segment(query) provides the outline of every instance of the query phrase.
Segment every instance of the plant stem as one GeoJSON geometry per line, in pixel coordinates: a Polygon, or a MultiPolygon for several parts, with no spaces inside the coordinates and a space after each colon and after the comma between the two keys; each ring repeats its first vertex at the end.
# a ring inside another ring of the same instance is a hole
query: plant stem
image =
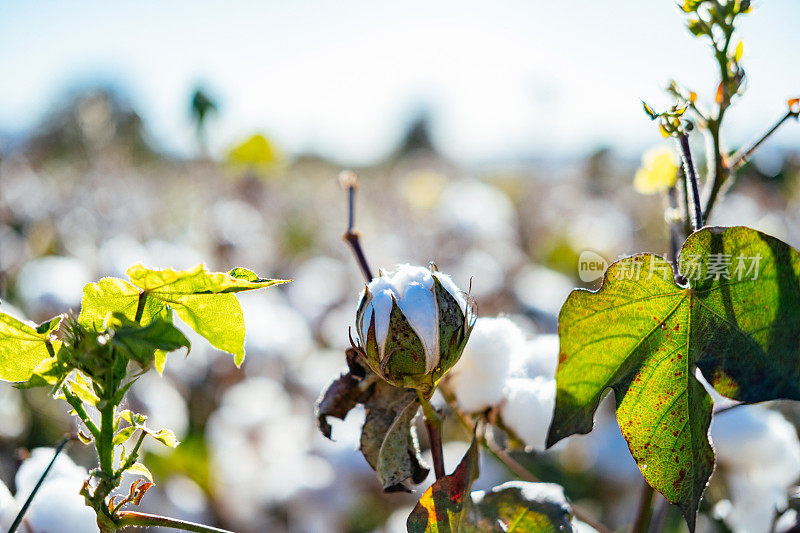
{"type": "Polygon", "coordinates": [[[110,477],[114,476],[113,467],[113,429],[115,413],[115,407],[110,400],[105,398],[103,407],[99,409],[101,416],[100,433],[97,445],[98,458],[101,471],[110,477]]]}
{"type": "Polygon", "coordinates": [[[644,482],[641,493],[641,497],[639,506],[635,520],[631,530],[632,533],[647,533],[652,511],[652,502],[654,494],[653,488],[644,479],[644,482]]]}
{"type": "Polygon", "coordinates": [[[61,387],[61,391],[64,395],[66,400],[70,405],[95,439],[100,438],[100,431],[88,415],[80,399],[65,387],[61,387]]]}
{"type": "Polygon", "coordinates": [[[7,533],[15,533],[22,521],[24,516],[32,502],[36,494],[40,488],[55,462],[57,458],[65,447],[72,439],[72,437],[67,437],[60,443],[56,449],[52,459],[40,477],[37,483],[24,503],[7,533]]]}
{"type": "Polygon", "coordinates": [[[696,171],[692,157],[687,133],[680,133],[678,138],[683,160],[684,172],[689,182],[689,191],[693,208],[690,212],[693,229],[695,231],[699,230],[703,225],[703,215],[700,202],[696,171]]]}
{"type": "Polygon", "coordinates": [[[134,321],[138,323],[141,321],[147,297],[147,292],[143,291],[139,294],[136,312],[134,321]]]}
{"type": "Polygon", "coordinates": [[[739,150],[732,156],[729,165],[730,171],[735,171],[745,164],[760,145],[776,131],[791,117],[798,118],[798,113],[789,109],[786,113],[775,122],[772,127],[768,130],[760,137],[749,145],[749,147],[739,150]]]}
{"type": "Polygon", "coordinates": [[[368,284],[374,277],[367,261],[360,242],[360,235],[355,229],[355,207],[356,191],[358,184],[357,176],[354,172],[348,171],[344,171],[339,175],[340,182],[346,189],[348,193],[348,228],[343,238],[349,245],[364,277],[368,284]]]}
{"type": "Polygon", "coordinates": [[[132,511],[122,511],[117,514],[116,524],[120,528],[127,526],[139,526],[141,527],[154,526],[166,527],[186,531],[201,533],[233,533],[227,530],[172,518],[132,511]]]}
{"type": "Polygon", "coordinates": [[[417,394],[423,410],[425,425],[427,430],[436,480],[442,479],[445,475],[441,431],[442,421],[430,403],[419,390],[417,394]]]}
{"type": "Polygon", "coordinates": [[[121,475],[129,468],[135,463],[138,458],[138,452],[144,439],[146,435],[145,431],[140,431],[139,437],[133,449],[126,459],[125,463],[123,464],[117,472],[116,475],[121,475]]]}

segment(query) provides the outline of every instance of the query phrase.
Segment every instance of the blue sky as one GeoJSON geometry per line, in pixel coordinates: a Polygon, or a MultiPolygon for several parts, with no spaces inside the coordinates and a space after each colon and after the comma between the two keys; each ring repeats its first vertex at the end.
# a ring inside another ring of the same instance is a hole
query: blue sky
{"type": "MultiPolygon", "coordinates": [[[[0,0],[0,131],[17,132],[36,124],[67,89],[99,82],[120,86],[135,104],[158,143],[170,152],[192,153],[193,137],[186,110],[191,89],[201,80],[221,102],[222,112],[212,127],[212,146],[219,151],[256,130],[267,133],[289,152],[315,150],[344,162],[367,163],[392,149],[402,128],[421,105],[431,108],[435,121],[434,138],[447,154],[467,163],[513,159],[522,155],[575,155],[605,144],[632,156],[661,138],[641,111],[639,97],[658,105],[669,103],[660,87],[673,76],[705,97],[711,97],[715,84],[714,68],[706,46],[689,35],[672,0],[506,0],[499,2],[404,0],[270,1],[198,1],[0,0]]],[[[734,144],[753,136],[784,110],[785,100],[800,93],[800,35],[796,30],[800,9],[798,0],[762,0],[740,28],[745,45],[744,64],[751,78],[748,92],[731,115],[727,137],[734,144]]],[[[789,125],[773,140],[773,146],[800,144],[800,125],[789,125]]]]}

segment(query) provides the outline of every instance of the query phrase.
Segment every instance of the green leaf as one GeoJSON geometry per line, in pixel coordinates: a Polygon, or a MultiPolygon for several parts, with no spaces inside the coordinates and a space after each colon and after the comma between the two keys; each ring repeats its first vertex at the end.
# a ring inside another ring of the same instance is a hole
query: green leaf
{"type": "Polygon", "coordinates": [[[137,427],[133,426],[127,426],[117,431],[113,438],[113,444],[116,446],[124,443],[128,441],[137,429],[137,427]]]}
{"type": "Polygon", "coordinates": [[[146,427],[141,427],[142,430],[156,440],[167,446],[171,448],[175,448],[179,443],[176,438],[174,434],[171,430],[166,429],[162,429],[156,432],[146,427]]]}
{"type": "Polygon", "coordinates": [[[409,533],[455,533],[460,531],[470,505],[470,487],[479,474],[478,468],[479,458],[477,439],[473,438],[472,444],[454,472],[438,480],[425,491],[407,520],[407,529],[409,533]]]}
{"type": "Polygon", "coordinates": [[[461,530],[466,533],[472,531],[480,532],[515,533],[535,532],[540,533],[572,533],[572,511],[563,494],[563,489],[558,485],[547,483],[537,483],[518,481],[511,481],[495,487],[488,493],[474,491],[471,495],[473,507],[470,513],[470,522],[461,530]]]}
{"type": "MultiPolygon", "coordinates": [[[[15,382],[25,382],[32,376],[34,370],[41,362],[51,358],[51,352],[48,348],[50,334],[57,328],[60,322],[60,316],[38,327],[44,331],[42,331],[7,314],[0,313],[0,380],[15,382]]],[[[58,350],[60,343],[56,341],[52,341],[49,349],[58,350]]]]}
{"type": "Polygon", "coordinates": [[[680,507],[692,531],[700,498],[713,468],[714,456],[708,438],[712,400],[694,374],[697,367],[719,393],[739,401],[756,402],[781,398],[800,400],[800,254],[785,243],[749,228],[705,228],[689,236],[681,251],[681,274],[688,279],[688,286],[676,285],[670,264],[663,258],[647,254],[624,259],[609,266],[599,291],[573,290],[559,315],[560,348],[555,413],[548,437],[548,446],[572,434],[590,432],[594,411],[609,387],[615,391],[618,422],[633,456],[649,484],[680,507]]]}
{"type": "Polygon", "coordinates": [[[383,381],[377,381],[374,386],[374,394],[364,403],[367,413],[361,436],[361,450],[368,463],[376,471],[385,491],[407,490],[401,483],[410,478],[416,483],[420,483],[426,477],[428,472],[421,458],[415,430],[411,422],[418,411],[419,405],[415,391],[395,387],[383,381]]]}
{"type": "MultiPolygon", "coordinates": [[[[95,331],[104,331],[106,319],[113,313],[120,313],[131,321],[135,321],[141,290],[122,279],[107,277],[95,283],[88,284],[84,287],[79,322],[82,326],[95,331]]],[[[147,298],[145,301],[140,323],[146,325],[159,315],[166,319],[169,314],[163,301],[153,298],[147,298]]]]}
{"type": "Polygon", "coordinates": [[[93,389],[92,382],[88,379],[79,371],[76,371],[70,375],[73,376],[68,380],[68,384],[72,393],[76,396],[84,403],[91,405],[97,405],[100,399],[93,389]]]}
{"type": "Polygon", "coordinates": [[[107,323],[107,327],[113,332],[109,340],[110,344],[128,355],[130,359],[134,360],[144,367],[153,362],[156,350],[172,351],[184,347],[190,350],[190,343],[183,333],[173,325],[171,321],[158,316],[144,327],[128,319],[125,315],[114,313],[107,323]]]}
{"type": "Polygon", "coordinates": [[[141,475],[151,482],[153,481],[153,477],[150,471],[145,465],[140,462],[135,462],[125,471],[128,473],[141,475]]]}
{"type": "Polygon", "coordinates": [[[127,273],[134,285],[146,293],[148,301],[154,299],[169,305],[180,318],[217,348],[234,355],[237,366],[241,364],[244,358],[244,322],[240,304],[232,293],[262,288],[285,282],[281,280],[267,280],[259,278],[253,273],[245,269],[234,269],[233,274],[214,272],[209,272],[201,265],[185,271],[165,270],[152,270],[138,264],[129,268],[127,273]]]}

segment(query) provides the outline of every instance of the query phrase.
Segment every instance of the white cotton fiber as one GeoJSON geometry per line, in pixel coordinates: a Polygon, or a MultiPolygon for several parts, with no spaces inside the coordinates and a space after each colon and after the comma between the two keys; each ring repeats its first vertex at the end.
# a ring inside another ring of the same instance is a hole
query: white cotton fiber
{"type": "Polygon", "coordinates": [[[516,324],[506,317],[479,318],[476,322],[461,358],[450,371],[450,384],[456,396],[457,403],[463,410],[471,413],[481,411],[498,404],[503,400],[505,383],[508,378],[512,353],[520,350],[525,343],[524,336],[516,324]]]}
{"type": "Polygon", "coordinates": [[[554,379],[558,363],[559,345],[558,335],[552,334],[542,334],[525,343],[512,354],[511,369],[513,376],[533,378],[539,376],[554,379]]]}
{"type": "Polygon", "coordinates": [[[555,401],[555,381],[542,377],[531,378],[512,378],[507,381],[505,393],[506,399],[501,408],[501,416],[504,423],[529,447],[540,451],[544,450],[546,437],[552,417],[555,401]]]}

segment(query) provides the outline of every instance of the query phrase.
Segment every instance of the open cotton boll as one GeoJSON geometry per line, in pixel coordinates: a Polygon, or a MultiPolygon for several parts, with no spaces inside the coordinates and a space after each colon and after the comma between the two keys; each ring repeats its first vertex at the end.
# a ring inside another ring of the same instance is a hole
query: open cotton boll
{"type": "Polygon", "coordinates": [[[0,479],[0,530],[4,531],[8,531],[15,518],[19,511],[19,506],[5,484],[0,479]]]}
{"type": "Polygon", "coordinates": [[[539,376],[554,379],[558,364],[559,342],[558,335],[552,334],[542,334],[525,343],[511,354],[511,372],[514,377],[522,377],[533,378],[539,376]]]}
{"type": "Polygon", "coordinates": [[[448,378],[458,404],[464,411],[472,413],[484,410],[500,403],[504,396],[504,388],[508,377],[511,354],[520,350],[525,343],[524,337],[518,326],[508,318],[503,317],[495,318],[479,318],[476,322],[468,342],[460,359],[451,370],[448,378]]]}
{"type": "Polygon", "coordinates": [[[508,427],[530,448],[541,451],[545,450],[545,442],[549,426],[552,418],[555,402],[555,380],[542,377],[530,378],[512,378],[507,381],[505,391],[506,398],[501,407],[501,416],[504,424],[508,427]]]}
{"type": "Polygon", "coordinates": [[[800,445],[794,427],[779,413],[760,406],[747,406],[726,412],[712,419],[711,432],[717,459],[730,493],[732,508],[723,518],[735,532],[757,533],[770,531],[775,508],[785,507],[787,490],[800,476],[800,445]]]}
{"type": "Polygon", "coordinates": [[[83,497],[79,493],[83,482],[76,483],[74,479],[64,478],[53,480],[46,480],[40,489],[25,516],[31,530],[37,533],[60,533],[73,532],[90,533],[99,531],[94,511],[86,505],[83,497]]]}

